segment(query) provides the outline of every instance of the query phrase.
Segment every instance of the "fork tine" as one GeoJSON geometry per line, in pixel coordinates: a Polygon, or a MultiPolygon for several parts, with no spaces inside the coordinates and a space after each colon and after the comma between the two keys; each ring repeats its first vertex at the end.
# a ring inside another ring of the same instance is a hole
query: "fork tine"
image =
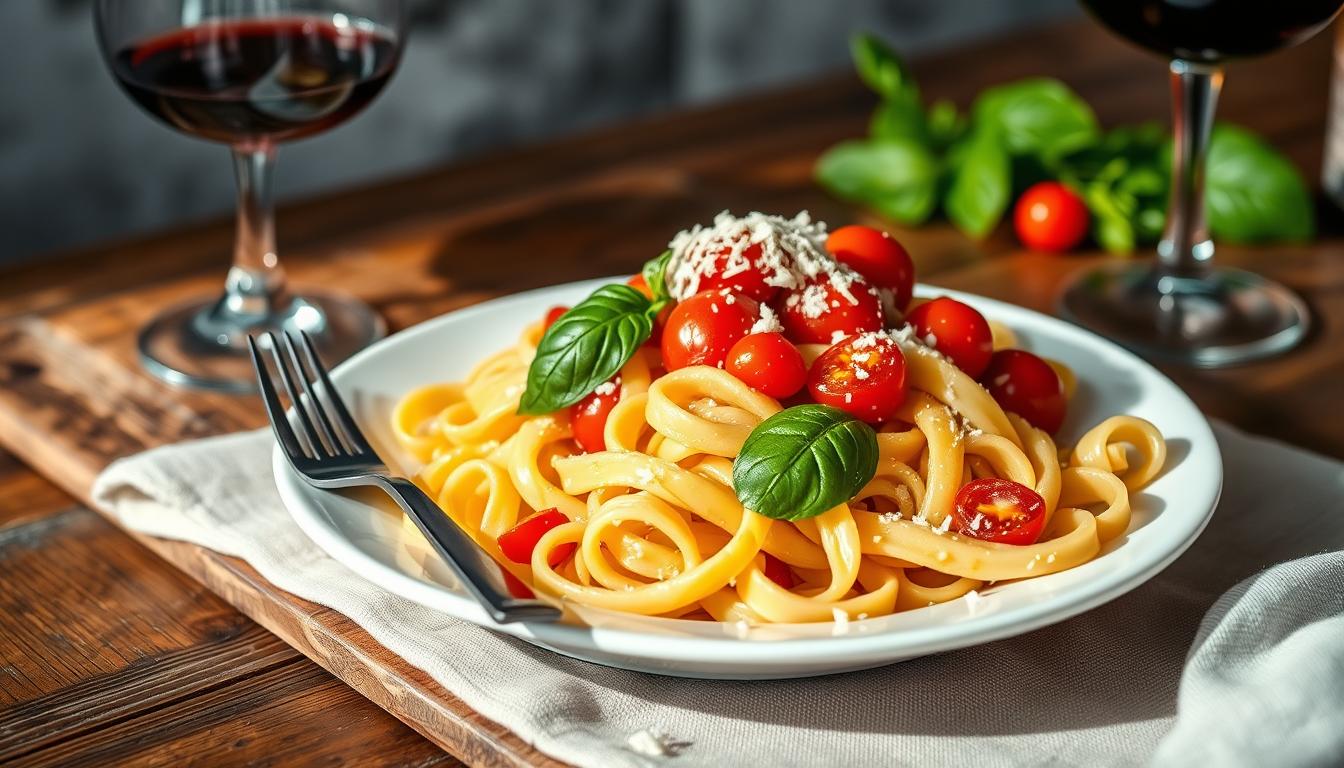
{"type": "Polygon", "coordinates": [[[255,338],[249,334],[248,344],[254,366],[256,370],[261,395],[276,437],[287,454],[292,458],[305,457],[304,448],[297,439],[276,391],[268,370],[255,338]]]}
{"type": "Polygon", "coordinates": [[[286,355],[296,371],[303,393],[306,397],[306,404],[310,414],[316,416],[314,420],[324,442],[332,455],[340,455],[346,453],[353,455],[353,451],[347,449],[346,445],[336,437],[332,423],[322,402],[318,399],[314,390],[310,383],[310,373],[307,366],[298,353],[292,337],[288,331],[284,331],[283,336],[286,355]]]}
{"type": "Polygon", "coordinates": [[[300,399],[295,382],[296,374],[289,368],[280,351],[280,341],[275,332],[267,332],[271,342],[271,351],[277,367],[283,385],[293,405],[293,409],[299,417],[302,433],[312,450],[312,459],[322,459],[327,453],[326,448],[321,441],[305,407],[300,399]]]}
{"type": "Polygon", "coordinates": [[[331,405],[340,427],[343,431],[348,443],[356,453],[373,454],[374,451],[352,417],[339,393],[332,383],[325,367],[318,356],[314,345],[307,331],[300,331],[305,355],[314,370],[331,405]]]}

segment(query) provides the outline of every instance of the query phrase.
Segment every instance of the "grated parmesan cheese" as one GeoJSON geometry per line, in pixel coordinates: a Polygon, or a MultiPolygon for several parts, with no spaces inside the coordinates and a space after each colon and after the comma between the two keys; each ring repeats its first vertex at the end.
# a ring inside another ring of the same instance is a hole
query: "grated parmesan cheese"
{"type": "Polygon", "coordinates": [[[805,210],[792,218],[753,212],[739,218],[723,210],[709,227],[698,225],[675,235],[668,245],[672,253],[668,268],[669,290],[676,299],[681,300],[697,293],[702,279],[714,274],[729,278],[753,268],[761,271],[767,285],[790,289],[802,286],[802,278],[834,270],[835,261],[825,252],[826,226],[820,222],[813,222],[805,210]]]}
{"type": "Polygon", "coordinates": [[[776,314],[768,304],[762,303],[759,306],[760,318],[754,323],[749,332],[753,334],[758,333],[779,333],[783,331],[783,327],[776,314]]]}

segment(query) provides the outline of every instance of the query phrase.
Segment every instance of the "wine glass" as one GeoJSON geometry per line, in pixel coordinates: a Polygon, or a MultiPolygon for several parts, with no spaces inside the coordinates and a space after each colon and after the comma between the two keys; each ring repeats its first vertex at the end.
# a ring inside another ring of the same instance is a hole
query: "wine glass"
{"type": "Polygon", "coordinates": [[[342,359],[386,333],[384,323],[370,307],[352,298],[324,292],[289,290],[275,247],[271,180],[276,144],[325,131],[356,114],[380,92],[398,65],[404,38],[404,12],[402,0],[96,0],[95,21],[101,51],[121,87],[144,109],[178,131],[231,145],[239,198],[233,260],[222,295],[202,297],[164,311],[142,329],[137,343],[141,361],[150,372],[173,384],[227,392],[255,391],[255,377],[247,353],[246,336],[274,329],[309,332],[330,362],[342,359]]]}
{"type": "Polygon", "coordinates": [[[1309,324],[1309,312],[1300,298],[1286,287],[1250,272],[1213,265],[1214,249],[1204,221],[1203,169],[1217,99],[1223,82],[1221,64],[1225,58],[1261,54],[1302,41],[1324,27],[1340,10],[1341,0],[1295,0],[1271,2],[1236,0],[1082,0],[1084,6],[1108,28],[1133,42],[1171,58],[1170,75],[1174,106],[1174,146],[1171,192],[1166,224],[1153,265],[1114,263],[1086,273],[1067,290],[1061,303],[1065,314],[1078,323],[1151,357],[1206,367],[1230,365],[1284,352],[1303,339],[1309,324]]]}

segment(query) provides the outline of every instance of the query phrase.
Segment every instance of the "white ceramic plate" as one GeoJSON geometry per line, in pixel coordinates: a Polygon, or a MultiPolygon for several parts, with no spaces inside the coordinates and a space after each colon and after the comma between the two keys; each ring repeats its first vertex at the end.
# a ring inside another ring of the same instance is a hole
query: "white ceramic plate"
{"type": "MultiPolygon", "coordinates": [[[[923,609],[844,624],[775,625],[742,630],[734,625],[643,617],[577,606],[570,623],[496,625],[462,592],[416,534],[408,538],[395,509],[370,495],[340,495],[312,489],[294,474],[277,448],[272,461],[280,494],[301,528],[333,557],[388,590],[422,604],[570,656],[621,668],[689,677],[746,679],[798,677],[867,668],[1016,635],[1077,615],[1117,597],[1149,579],[1180,555],[1202,531],[1217,502],[1223,477],[1220,456],[1210,427],[1195,405],[1172,382],[1139,358],[1099,337],[1058,320],[998,301],[921,286],[920,295],[952,294],[1016,330],[1025,347],[1064,362],[1079,374],[1080,386],[1060,436],[1071,443],[1086,428],[1113,414],[1131,413],[1155,422],[1169,442],[1168,469],[1133,501],[1135,516],[1126,535],[1110,543],[1101,557],[1068,571],[989,588],[974,602],[963,599],[923,609]]],[[[394,445],[389,426],[391,405],[409,389],[428,383],[462,378],[474,363],[515,340],[523,326],[556,304],[572,305],[609,279],[553,287],[502,298],[433,319],[383,340],[338,367],[332,375],[370,439],[390,465],[410,475],[414,462],[394,445]]]]}

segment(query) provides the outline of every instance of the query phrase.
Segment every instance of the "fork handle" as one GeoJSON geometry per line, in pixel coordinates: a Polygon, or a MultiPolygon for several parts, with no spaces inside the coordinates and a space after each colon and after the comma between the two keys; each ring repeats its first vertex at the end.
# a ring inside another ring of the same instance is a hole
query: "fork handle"
{"type": "Polygon", "coordinates": [[[415,484],[403,478],[383,477],[380,485],[411,518],[433,547],[498,624],[520,621],[555,621],[562,616],[561,610],[541,600],[516,598],[508,594],[503,585],[500,567],[476,542],[471,539],[415,484]]]}

